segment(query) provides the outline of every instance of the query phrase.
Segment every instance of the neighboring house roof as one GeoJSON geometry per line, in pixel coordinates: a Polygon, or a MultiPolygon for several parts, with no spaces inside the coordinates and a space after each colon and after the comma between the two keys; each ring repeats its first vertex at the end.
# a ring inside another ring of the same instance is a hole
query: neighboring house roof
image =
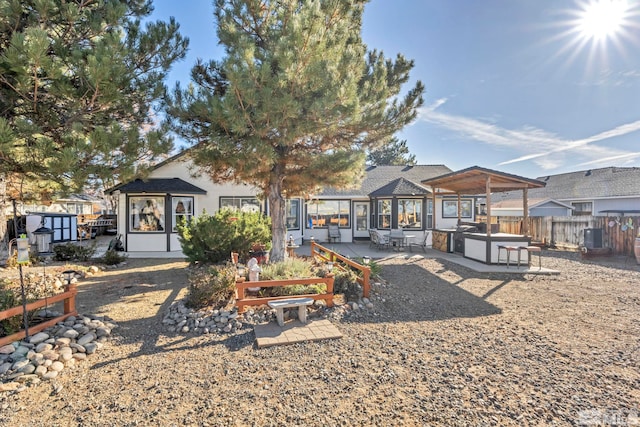
{"type": "Polygon", "coordinates": [[[411,181],[404,178],[399,178],[395,180],[369,194],[370,197],[398,196],[421,195],[426,195],[430,193],[426,188],[411,181]]]}
{"type": "MultiPolygon", "coordinates": [[[[557,200],[568,200],[591,199],[619,197],[640,197],[640,168],[636,167],[623,168],[619,167],[609,167],[596,169],[539,177],[538,180],[545,182],[547,186],[537,189],[530,189],[528,193],[530,198],[545,198],[557,200]]],[[[512,191],[497,195],[496,199],[507,199],[521,197],[522,191],[512,191]]]]}
{"type": "MultiPolygon", "coordinates": [[[[522,198],[515,198],[513,199],[503,200],[491,204],[492,209],[523,209],[523,202],[522,198]]],[[[529,210],[546,204],[552,204],[556,205],[570,209],[573,209],[573,207],[565,203],[555,200],[547,198],[536,198],[538,199],[528,198],[528,204],[529,210]]]]}
{"type": "MultiPolygon", "coordinates": [[[[417,185],[420,181],[451,172],[451,169],[443,165],[408,165],[404,166],[367,166],[365,170],[365,176],[360,186],[356,189],[344,190],[340,190],[332,188],[325,188],[319,195],[324,197],[331,196],[367,197],[372,193],[379,189],[400,178],[405,178],[405,180],[417,185]]],[[[411,194],[410,192],[404,194],[411,194]]]]}
{"type": "Polygon", "coordinates": [[[206,194],[206,191],[194,185],[179,178],[151,178],[145,180],[139,179],[126,183],[117,185],[105,191],[110,194],[111,194],[118,190],[124,193],[170,193],[193,194],[206,194]]]}

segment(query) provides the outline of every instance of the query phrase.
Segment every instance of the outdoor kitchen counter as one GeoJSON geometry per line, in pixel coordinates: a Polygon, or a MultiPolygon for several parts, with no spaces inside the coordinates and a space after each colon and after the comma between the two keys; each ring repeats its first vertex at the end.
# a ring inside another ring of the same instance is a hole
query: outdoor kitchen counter
{"type": "MultiPolygon", "coordinates": [[[[525,247],[530,245],[531,238],[527,236],[504,233],[493,233],[489,236],[485,233],[464,233],[464,257],[478,261],[487,264],[506,264],[506,254],[503,250],[503,258],[499,260],[499,251],[498,246],[516,246],[525,247]]],[[[528,264],[528,252],[524,249],[521,253],[521,263],[528,264]]]]}
{"type": "Polygon", "coordinates": [[[432,248],[440,251],[445,252],[454,253],[454,234],[456,231],[455,227],[449,229],[436,229],[432,230],[432,248]]]}

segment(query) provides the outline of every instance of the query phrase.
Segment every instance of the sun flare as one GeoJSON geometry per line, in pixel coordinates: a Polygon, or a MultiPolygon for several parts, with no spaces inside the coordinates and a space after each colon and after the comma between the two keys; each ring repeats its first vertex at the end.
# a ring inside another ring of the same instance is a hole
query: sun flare
{"type": "Polygon", "coordinates": [[[585,38],[590,39],[599,40],[614,36],[622,30],[623,26],[629,6],[626,0],[595,0],[585,5],[584,9],[581,13],[578,22],[578,32],[585,38]]]}

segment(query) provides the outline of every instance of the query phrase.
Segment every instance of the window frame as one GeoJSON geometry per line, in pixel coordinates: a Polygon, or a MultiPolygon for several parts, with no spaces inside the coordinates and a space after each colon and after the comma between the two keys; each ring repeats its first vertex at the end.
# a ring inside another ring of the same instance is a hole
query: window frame
{"type": "Polygon", "coordinates": [[[128,220],[128,227],[129,233],[165,233],[166,224],[165,211],[165,196],[155,195],[147,195],[143,196],[133,196],[129,197],[127,202],[128,220]],[[147,213],[142,211],[146,209],[150,210],[147,213]],[[140,226],[135,228],[136,221],[140,226]],[[148,229],[141,229],[142,226],[150,228],[148,229]],[[153,207],[153,201],[155,201],[155,210],[153,207]],[[141,209],[137,206],[143,206],[141,209]],[[148,202],[152,202],[150,206],[148,202]],[[137,218],[133,217],[137,214],[137,218]],[[152,217],[156,218],[155,221],[152,217]]]}
{"type": "Polygon", "coordinates": [[[307,229],[313,229],[318,228],[323,229],[327,228],[330,224],[335,223],[341,228],[346,229],[351,227],[351,201],[340,199],[323,199],[306,204],[305,210],[306,226],[307,229]],[[337,203],[336,210],[326,209],[331,203],[337,203]],[[324,206],[323,213],[319,210],[324,206]]]}
{"type": "Polygon", "coordinates": [[[194,215],[194,204],[195,198],[191,196],[171,196],[171,201],[172,232],[177,232],[177,226],[180,217],[185,217],[186,224],[190,222],[194,215]],[[182,203],[184,210],[183,212],[178,212],[178,203],[182,203]]]}
{"type": "Polygon", "coordinates": [[[398,212],[398,228],[410,230],[419,230],[423,229],[423,199],[409,198],[399,198],[396,200],[398,212]],[[416,217],[414,223],[418,224],[417,226],[409,227],[408,224],[402,227],[400,220],[402,201],[411,202],[412,205],[417,206],[417,211],[416,217]]]}
{"type": "MultiPolygon", "coordinates": [[[[448,200],[444,199],[446,200],[442,200],[442,218],[458,218],[458,200],[448,200]],[[454,209],[455,213],[454,214],[446,213],[451,210],[454,209]]],[[[461,199],[460,201],[461,203],[460,218],[472,218],[472,208],[473,206],[472,199],[461,199]]]]}

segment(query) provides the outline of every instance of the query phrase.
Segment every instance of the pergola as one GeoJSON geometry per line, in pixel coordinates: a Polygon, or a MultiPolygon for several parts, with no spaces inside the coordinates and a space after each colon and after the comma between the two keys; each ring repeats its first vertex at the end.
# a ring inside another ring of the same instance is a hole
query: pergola
{"type": "Polygon", "coordinates": [[[458,223],[461,217],[461,206],[460,199],[462,194],[471,195],[486,193],[487,215],[487,236],[491,235],[490,219],[491,215],[491,192],[502,192],[523,189],[523,233],[528,236],[528,188],[540,188],[546,186],[545,182],[540,181],[476,166],[472,167],[423,181],[422,184],[432,187],[434,213],[433,218],[433,228],[436,229],[436,217],[435,213],[436,205],[435,199],[437,195],[458,194],[458,223]]]}

